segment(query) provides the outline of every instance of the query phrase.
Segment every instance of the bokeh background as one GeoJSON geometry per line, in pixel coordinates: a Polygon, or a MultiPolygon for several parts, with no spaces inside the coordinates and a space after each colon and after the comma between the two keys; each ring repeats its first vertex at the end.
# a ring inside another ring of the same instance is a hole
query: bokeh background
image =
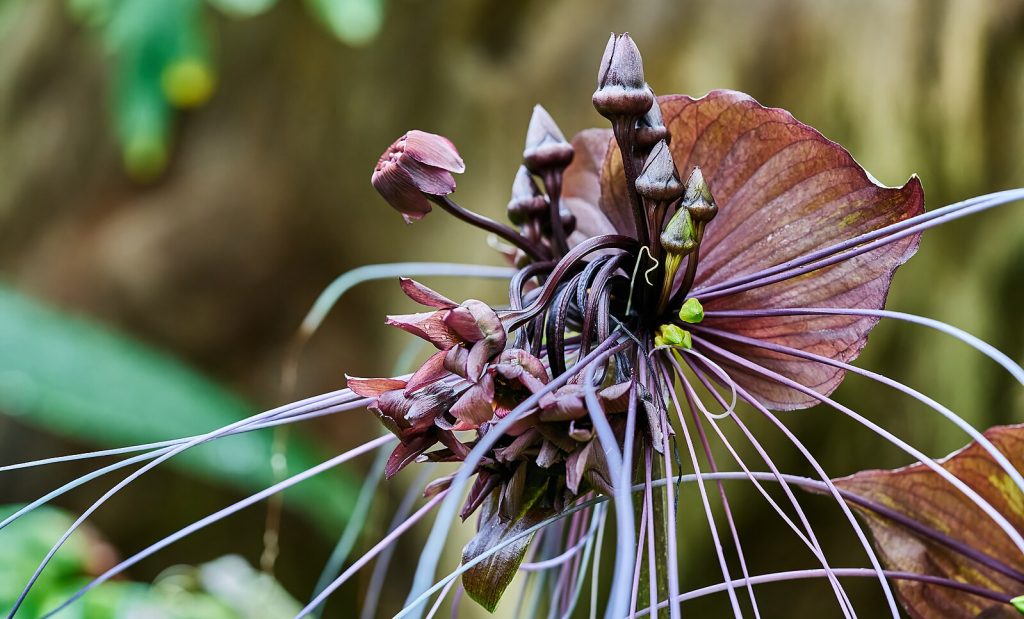
{"type": "MultiPolygon", "coordinates": [[[[1024,0],[716,0],[522,0],[0,0],[0,464],[200,432],[293,398],[342,387],[344,374],[388,374],[408,339],[383,327],[383,314],[410,309],[391,283],[368,283],[346,295],[305,350],[293,389],[281,389],[282,363],[304,312],[335,276],[360,265],[408,259],[501,264],[484,235],[438,213],[408,227],[373,192],[367,180],[379,153],[404,130],[418,128],[448,135],[463,153],[469,171],[459,179],[460,203],[501,218],[533,103],[543,103],[567,134],[604,123],[589,105],[597,67],[609,31],[629,31],[643,50],[647,80],[658,93],[701,94],[716,87],[744,90],[766,105],[782,107],[843,145],[878,179],[892,186],[920,174],[930,208],[991,191],[1024,185],[1024,0]]],[[[998,346],[1019,362],[1024,356],[1024,207],[1009,206],[926,233],[919,254],[898,272],[887,307],[949,321],[998,346]]],[[[271,481],[271,434],[265,431],[154,472],[97,513],[92,526],[106,539],[105,556],[125,555],[271,481]]],[[[881,323],[858,363],[924,390],[980,427],[1024,420],[1024,397],[1004,372],[964,345],[917,326],[881,323]]],[[[290,597],[305,601],[354,500],[365,458],[286,499],[275,576],[290,597]]],[[[149,584],[173,564],[200,565],[234,552],[256,567],[261,559],[267,510],[261,505],[132,567],[130,580],[149,584]]],[[[907,459],[830,411],[814,409],[788,417],[832,475],[905,464],[907,459]]],[[[838,391],[839,398],[937,457],[962,445],[966,439],[925,408],[853,376],[838,391]]],[[[292,471],[379,433],[370,414],[356,412],[296,427],[287,438],[292,471]]],[[[793,538],[772,534],[763,503],[738,491],[734,506],[755,572],[798,564],[793,538]]],[[[0,474],[0,505],[28,501],[89,469],[79,463],[0,474]]],[[[764,588],[764,599],[785,600],[785,617],[820,617],[827,589],[805,586],[764,588]]],[[[707,531],[695,522],[686,535],[684,577],[696,584],[714,579],[707,531]]],[[[421,529],[404,542],[379,615],[386,616],[404,596],[421,529]]],[[[825,505],[818,515],[838,563],[860,561],[837,514],[825,505]]],[[[358,550],[370,547],[409,479],[384,487],[358,550]]],[[[501,302],[500,285],[430,280],[454,298],[472,296],[501,302]]],[[[366,578],[342,589],[326,615],[351,617],[366,578]]],[[[66,511],[79,514],[106,486],[93,483],[56,501],[66,511]]],[[[794,450],[769,432],[764,438],[782,469],[805,471],[794,450]]],[[[869,606],[879,602],[876,588],[853,584],[869,606]]],[[[0,531],[0,565],[14,556],[0,531]]],[[[701,608],[712,617],[725,608],[712,601],[701,608]]],[[[465,603],[463,617],[480,614],[465,603]]]]}

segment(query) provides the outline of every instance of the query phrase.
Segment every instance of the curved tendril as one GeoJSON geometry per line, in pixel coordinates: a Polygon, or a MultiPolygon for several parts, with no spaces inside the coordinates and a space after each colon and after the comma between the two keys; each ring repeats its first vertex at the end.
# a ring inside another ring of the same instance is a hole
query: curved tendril
{"type": "MultiPolygon", "coordinates": [[[[688,601],[723,591],[729,585],[735,586],[747,582],[753,585],[801,579],[826,577],[825,569],[809,569],[770,573],[752,577],[748,579],[738,579],[729,583],[721,583],[700,588],[680,595],[678,602],[688,601]]],[[[915,581],[945,587],[1007,604],[1011,603],[1012,596],[955,580],[923,574],[884,570],[883,575],[889,579],[915,581]]],[[[833,573],[842,577],[874,577],[876,572],[868,568],[836,568],[833,573]]],[[[659,604],[659,609],[667,605],[668,601],[664,601],[659,604]]]]}
{"type": "MultiPolygon", "coordinates": [[[[711,425],[731,455],[761,495],[806,546],[828,573],[831,569],[823,550],[805,513],[783,474],[781,474],[761,444],[736,414],[732,418],[772,472],[773,480],[779,483],[807,533],[803,533],[749,470],[745,463],[729,442],[714,418],[708,417],[711,425]]],[[[836,576],[830,576],[829,580],[841,610],[846,614],[854,612],[848,595],[836,576]]],[[[684,386],[684,394],[691,400],[707,415],[707,410],[678,365],[674,364],[677,373],[684,386]]],[[[707,379],[695,364],[687,360],[691,368],[704,387],[721,403],[723,399],[712,387],[707,379]]]]}
{"type": "MultiPolygon", "coordinates": [[[[639,596],[642,568],[643,562],[645,555],[649,503],[644,496],[641,500],[641,507],[640,522],[636,546],[636,550],[631,588],[630,608],[629,619],[633,619],[636,615],[639,596]]],[[[646,483],[640,486],[641,491],[645,491],[647,487],[646,483]]]]}
{"type": "Polygon", "coordinates": [[[605,616],[616,619],[625,615],[628,605],[629,590],[626,586],[632,576],[634,528],[633,508],[627,484],[620,483],[628,473],[615,437],[598,400],[595,384],[595,376],[597,367],[604,364],[606,359],[633,343],[627,341],[595,357],[595,360],[586,367],[583,382],[586,407],[610,470],[610,474],[615,481],[613,485],[616,523],[616,557],[609,603],[606,610],[605,616]]]}
{"type": "MultiPolygon", "coordinates": [[[[676,510],[678,499],[674,485],[666,484],[667,524],[666,539],[668,554],[668,585],[670,598],[679,594],[679,569],[676,510]]],[[[673,470],[670,456],[671,450],[669,439],[671,425],[667,415],[660,417],[665,426],[661,429],[664,476],[667,480],[673,478],[673,470]]],[[[666,368],[661,365],[663,383],[658,385],[657,393],[663,393],[667,390],[672,391],[672,382],[666,374],[666,368]]],[[[679,609],[675,604],[670,609],[670,616],[674,619],[679,619],[679,609]]],[[[641,370],[646,370],[649,361],[645,358],[644,363],[640,365],[641,370]]],[[[652,378],[656,381],[660,380],[658,372],[654,372],[652,378]]]]}
{"type": "Polygon", "coordinates": [[[611,249],[629,250],[635,247],[637,243],[635,239],[621,235],[603,235],[590,238],[575,246],[561,259],[551,273],[538,298],[526,308],[509,312],[504,318],[509,321],[507,329],[511,331],[519,328],[548,305],[564,277],[575,269],[580,267],[580,263],[584,257],[596,251],[611,249]]]}
{"type": "MultiPolygon", "coordinates": [[[[373,619],[391,560],[397,547],[391,546],[382,552],[376,563],[364,596],[360,619],[373,619]]],[[[433,463],[426,463],[414,482],[409,488],[401,500],[386,530],[390,533],[403,523],[409,516],[416,501],[420,496],[424,487],[432,476],[437,465],[433,463]]]]}
{"type": "MultiPolygon", "coordinates": [[[[760,365],[741,358],[709,342],[705,338],[694,337],[695,342],[699,339],[702,346],[706,346],[716,353],[745,368],[781,384],[806,394],[848,416],[885,439],[933,471],[952,485],[990,517],[993,521],[1010,539],[1019,550],[1024,554],[1024,537],[986,500],[973,489],[960,479],[938,464],[934,460],[885,429],[847,407],[817,392],[760,365]]],[[[740,388],[741,397],[746,393],[740,388]]]]}
{"type": "Polygon", "coordinates": [[[714,413],[706,412],[705,414],[714,419],[726,419],[734,414],[737,403],[738,396],[735,382],[728,375],[721,366],[709,358],[695,350],[690,349],[683,352],[701,360],[710,370],[714,374],[729,386],[731,393],[731,400],[728,405],[722,404],[726,409],[720,413],[714,413]]]}
{"type": "Polygon", "coordinates": [[[437,262],[402,262],[361,266],[344,273],[331,282],[320,294],[302,321],[298,330],[289,346],[283,366],[282,384],[286,393],[290,393],[296,382],[298,362],[306,344],[341,297],[353,288],[363,283],[377,280],[410,277],[436,276],[441,277],[474,277],[500,279],[512,278],[518,272],[510,267],[505,267],[437,262]]]}
{"type": "Polygon", "coordinates": [[[440,502],[444,499],[449,490],[443,490],[432,498],[404,522],[386,535],[372,548],[356,561],[312,600],[296,615],[295,619],[303,619],[313,609],[321,604],[340,586],[384,549],[391,546],[397,539],[428,513],[440,502]]]}
{"type": "Polygon", "coordinates": [[[973,335],[948,323],[910,313],[879,309],[841,308],[820,307],[822,308],[787,308],[756,310],[721,310],[707,311],[704,317],[763,317],[801,315],[846,315],[896,319],[932,328],[962,341],[999,364],[1011,374],[1020,384],[1024,386],[1024,369],[1009,357],[994,347],[973,335]]]}
{"type": "MultiPolygon", "coordinates": [[[[54,609],[46,613],[43,617],[52,617],[80,598],[89,591],[121,573],[128,568],[165,547],[191,534],[266,498],[293,486],[307,479],[337,466],[355,457],[383,446],[395,439],[394,435],[387,435],[366,443],[308,469],[201,519],[147,547],[143,550],[118,563],[95,578],[54,609]]],[[[11,616],[16,612],[17,606],[11,610],[11,616]]]]}
{"type": "MultiPolygon", "coordinates": [[[[721,541],[704,484],[700,482],[697,486],[712,539],[722,574],[726,581],[732,581],[727,561],[725,557],[721,541]]],[[[700,466],[687,422],[683,414],[675,389],[667,388],[669,395],[679,422],[693,469],[695,474],[700,475],[700,466]]],[[[743,617],[734,588],[730,587],[727,591],[734,616],[738,618],[743,617]]],[[[666,381],[670,382],[667,368],[663,366],[663,371],[666,375],[666,381]]],[[[673,599],[672,607],[678,614],[678,609],[673,599]]]]}
{"type": "Polygon", "coordinates": [[[861,254],[941,224],[1000,205],[1024,199],[1024,189],[1015,189],[985,195],[919,215],[878,229],[782,263],[778,265],[723,282],[695,290],[692,296],[699,296],[703,299],[717,297],[784,280],[861,254]]]}
{"type": "MultiPolygon", "coordinates": [[[[701,420],[694,405],[694,399],[705,415],[709,414],[698,397],[683,373],[676,373],[684,388],[684,392],[700,442],[712,473],[717,473],[719,469],[701,420]]],[[[731,507],[723,483],[716,482],[722,504],[724,516],[727,522],[735,551],[744,577],[749,577],[749,572],[739,535],[732,513],[731,507]]],[[[760,612],[752,587],[748,585],[747,589],[748,597],[756,619],[760,619],[760,612]]],[[[720,439],[730,452],[735,454],[729,441],[716,425],[715,418],[708,419],[713,425],[720,439]]],[[[670,595],[670,599],[675,599],[679,592],[670,595]]],[[[665,438],[666,452],[668,443],[667,434],[665,438]]],[[[671,473],[665,476],[671,478],[671,473]]]]}
{"type": "MultiPolygon", "coordinates": [[[[825,484],[829,493],[843,513],[850,525],[870,562],[885,596],[891,613],[894,619],[899,619],[899,611],[890,585],[882,574],[882,567],[875,551],[861,525],[826,472],[810,451],[788,427],[779,420],[776,416],[753,397],[744,389],[737,384],[736,388],[741,398],[750,404],[786,436],[789,441],[795,446],[825,484]]],[[[734,415],[733,419],[739,423],[739,417],[734,415]]]]}
{"type": "Polygon", "coordinates": [[[586,543],[593,537],[596,532],[598,523],[598,518],[594,517],[591,521],[588,531],[566,551],[555,557],[536,562],[524,563],[519,566],[519,571],[538,571],[545,570],[562,565],[580,553],[583,549],[586,543]]]}
{"type": "Polygon", "coordinates": [[[452,588],[457,583],[454,580],[449,582],[441,592],[425,618],[426,619],[433,619],[433,618],[439,610],[444,600],[452,588]]]}
{"type": "MultiPolygon", "coordinates": [[[[587,537],[587,543],[583,551],[583,555],[575,585],[573,589],[570,604],[563,615],[563,619],[570,619],[576,607],[586,576],[587,569],[595,543],[598,545],[598,553],[600,549],[600,539],[595,540],[595,532],[593,530],[587,537]]],[[[599,536],[603,534],[605,520],[607,512],[603,505],[595,506],[595,509],[593,521],[598,523],[596,534],[599,536]]]]}
{"type": "MultiPolygon", "coordinates": [[[[385,450],[379,450],[373,462],[360,489],[352,514],[346,523],[345,527],[321,573],[314,588],[314,596],[318,594],[339,574],[359,536],[373,503],[377,489],[384,476],[385,467],[390,454],[385,450]]],[[[321,617],[324,606],[320,605],[312,610],[311,615],[317,619],[321,617]]]]}
{"type": "MultiPolygon", "coordinates": [[[[435,589],[431,585],[438,560],[443,549],[448,531],[457,514],[459,497],[465,492],[469,479],[484,456],[497,442],[512,425],[537,405],[542,397],[565,384],[595,359],[614,347],[620,336],[616,335],[606,339],[593,351],[564,373],[555,378],[536,393],[530,396],[503,418],[480,439],[467,456],[452,480],[447,498],[441,503],[432,529],[424,545],[406,604],[394,619],[408,616],[421,617],[423,603],[435,589]]],[[[463,565],[475,565],[476,561],[463,565]]],[[[489,555],[482,553],[478,558],[489,555]]]]}
{"type": "MultiPolygon", "coordinates": [[[[605,503],[613,499],[606,496],[598,496],[575,505],[499,542],[468,562],[464,563],[429,588],[421,597],[425,599],[440,590],[449,582],[483,561],[518,541],[559,522],[586,508],[605,503]]],[[[733,480],[748,481],[751,477],[764,481],[778,481],[774,473],[764,472],[754,472],[749,474],[742,472],[722,472],[718,473],[704,473],[699,476],[692,474],[680,475],[671,480],[657,480],[652,483],[655,488],[670,483],[712,482],[718,480],[733,480]]],[[[782,474],[782,476],[789,484],[804,485],[819,491],[825,488],[825,484],[816,480],[798,476],[782,474]]],[[[645,492],[645,484],[635,484],[630,489],[631,493],[645,492]]],[[[877,576],[877,572],[871,568],[859,568],[863,575],[877,576]]],[[[392,619],[400,619],[408,614],[408,610],[402,610],[392,619]]],[[[836,574],[849,575],[848,570],[836,570],[836,574]]],[[[817,570],[824,578],[825,570],[817,570]]],[[[744,585],[743,581],[737,581],[734,585],[744,585]]],[[[421,599],[417,598],[413,603],[421,603],[421,599]]],[[[884,578],[886,573],[883,569],[882,574],[884,578]]],[[[667,601],[662,603],[667,606],[667,601]]]]}
{"type": "MultiPolygon", "coordinates": [[[[97,509],[111,497],[126,486],[163,462],[192,447],[229,434],[241,428],[288,413],[297,414],[325,408],[332,404],[331,397],[324,395],[319,395],[300,401],[272,409],[228,425],[203,435],[194,438],[167,450],[153,460],[127,476],[87,508],[68,528],[44,557],[19,596],[8,615],[9,619],[17,612],[31,588],[38,579],[43,570],[57,551],[80,525],[97,509]]],[[[335,393],[345,394],[341,398],[351,397],[351,391],[346,389],[335,393]]]]}
{"type": "Polygon", "coordinates": [[[790,347],[726,332],[717,329],[696,325],[695,330],[754,346],[809,360],[815,361],[861,375],[888,386],[910,396],[939,413],[963,431],[989,454],[1020,490],[1024,494],[1024,478],[1009,460],[991,441],[964,419],[948,408],[926,395],[900,382],[880,374],[854,366],[850,364],[790,347]]]}

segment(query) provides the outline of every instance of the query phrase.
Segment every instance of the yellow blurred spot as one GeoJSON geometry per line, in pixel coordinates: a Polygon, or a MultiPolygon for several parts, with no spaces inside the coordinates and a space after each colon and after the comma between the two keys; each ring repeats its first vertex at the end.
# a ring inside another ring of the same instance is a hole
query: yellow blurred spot
{"type": "Polygon", "coordinates": [[[167,146],[158,136],[147,136],[143,135],[131,138],[124,146],[123,157],[126,170],[133,179],[141,181],[153,180],[163,171],[167,163],[167,146]]]}
{"type": "Polygon", "coordinates": [[[168,101],[173,105],[180,108],[196,107],[208,101],[214,91],[215,83],[215,78],[209,65],[198,58],[185,58],[173,62],[165,68],[161,76],[161,83],[162,89],[168,101]]]}

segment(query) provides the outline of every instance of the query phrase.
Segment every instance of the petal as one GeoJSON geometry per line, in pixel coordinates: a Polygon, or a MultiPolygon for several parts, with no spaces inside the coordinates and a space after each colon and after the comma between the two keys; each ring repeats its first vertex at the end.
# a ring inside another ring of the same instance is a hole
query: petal
{"type": "MultiPolygon", "coordinates": [[[[950,484],[924,465],[916,464],[901,469],[864,471],[835,481],[836,487],[908,516],[918,523],[941,532],[1019,571],[1024,571],[1024,559],[1016,547],[982,510],[950,484]]],[[[869,526],[883,562],[889,569],[943,577],[1014,595],[1021,593],[1021,585],[1004,574],[966,558],[961,554],[851,501],[861,512],[869,526]]],[[[1024,495],[986,451],[975,442],[944,460],[940,464],[982,496],[1019,531],[1024,530],[1024,495]]],[[[1016,612],[1010,607],[944,587],[933,587],[917,582],[896,580],[894,584],[906,609],[912,617],[940,617],[952,619],[1015,616],[1016,612]]],[[[1016,470],[1024,470],[1024,425],[994,427],[983,434],[1010,460],[1016,470]]]]}
{"type": "Polygon", "coordinates": [[[458,304],[437,292],[424,285],[409,278],[400,277],[400,285],[403,291],[409,298],[418,303],[425,306],[441,309],[449,309],[458,305],[458,304]]]}
{"type": "Polygon", "coordinates": [[[424,362],[416,372],[411,377],[404,389],[407,396],[428,385],[431,384],[449,374],[448,370],[444,367],[444,363],[447,352],[442,350],[434,354],[424,362]]]}
{"type": "Polygon", "coordinates": [[[464,163],[453,143],[447,137],[418,130],[410,130],[405,137],[405,153],[417,161],[426,165],[443,169],[450,172],[461,173],[465,171],[464,163]]]}
{"type": "Polygon", "coordinates": [[[434,444],[436,443],[436,437],[429,433],[415,437],[407,442],[403,442],[398,445],[389,457],[385,465],[385,478],[390,479],[434,444]]]}
{"type": "MultiPolygon", "coordinates": [[[[701,99],[673,96],[660,98],[662,112],[672,137],[671,150],[680,172],[687,175],[695,165],[701,168],[720,210],[717,217],[708,224],[702,247],[695,288],[763,269],[923,212],[923,192],[916,177],[900,188],[881,187],[844,149],[782,110],[765,108],[746,95],[729,91],[713,91],[701,99]]],[[[883,308],[893,271],[917,250],[918,236],[911,236],[813,274],[707,301],[706,309],[755,309],[791,307],[883,308]]],[[[762,319],[714,319],[712,326],[845,361],[857,357],[876,318],[829,316],[762,319]]],[[[826,395],[835,389],[843,378],[843,370],[810,361],[800,360],[733,343],[720,342],[734,352],[826,395]]],[[[734,368],[733,376],[767,406],[785,410],[812,406],[818,400],[734,368]]]]}
{"type": "Polygon", "coordinates": [[[402,160],[401,167],[408,176],[413,186],[420,191],[426,194],[441,196],[450,194],[456,189],[456,183],[451,173],[446,170],[422,164],[407,157],[402,160]]]}
{"type": "MultiPolygon", "coordinates": [[[[572,246],[584,240],[596,236],[616,233],[616,228],[606,214],[601,211],[600,203],[601,195],[601,184],[600,175],[608,151],[613,139],[611,129],[588,129],[578,133],[571,142],[575,152],[573,161],[566,169],[563,175],[563,187],[561,197],[562,206],[567,207],[576,219],[576,230],[570,238],[572,246]]],[[[632,231],[632,214],[627,211],[629,226],[632,231]]]]}
{"type": "Polygon", "coordinates": [[[488,389],[485,384],[478,384],[469,388],[450,409],[450,414],[460,421],[454,426],[453,430],[468,430],[477,428],[481,424],[489,420],[495,415],[491,403],[493,399],[493,389],[488,389]]]}
{"type": "Polygon", "coordinates": [[[386,163],[378,167],[371,177],[371,184],[391,206],[401,213],[407,223],[418,220],[431,211],[431,206],[428,200],[420,193],[408,172],[395,163],[386,163]]]}
{"type": "Polygon", "coordinates": [[[447,310],[400,315],[388,315],[386,321],[386,325],[398,327],[429,342],[439,349],[445,350],[461,342],[445,324],[445,317],[447,310]]]}
{"type": "Polygon", "coordinates": [[[377,397],[387,391],[402,389],[406,387],[406,381],[392,378],[363,378],[346,375],[347,386],[355,393],[363,397],[377,397]]]}

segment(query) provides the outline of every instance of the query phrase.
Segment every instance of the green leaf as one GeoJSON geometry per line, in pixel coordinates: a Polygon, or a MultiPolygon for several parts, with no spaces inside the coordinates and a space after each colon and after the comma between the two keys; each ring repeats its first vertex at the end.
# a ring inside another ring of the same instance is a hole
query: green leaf
{"type": "MultiPolygon", "coordinates": [[[[835,481],[837,487],[910,517],[918,523],[953,538],[1017,571],[1024,571],[1024,559],[1016,547],[982,510],[935,472],[919,463],[901,469],[864,471],[835,481]]],[[[1009,576],[974,561],[950,548],[863,507],[858,507],[868,524],[879,550],[879,556],[889,569],[931,575],[976,585],[1011,595],[1018,595],[1024,587],[1009,576]]],[[[1018,530],[1024,530],[1024,494],[985,450],[976,443],[971,444],[940,462],[943,467],[963,481],[985,499],[1018,530]]],[[[1012,607],[948,588],[909,581],[894,581],[901,600],[911,616],[917,618],[975,619],[1017,616],[1012,607]]],[[[1024,469],[1024,425],[992,427],[984,434],[1017,470],[1024,469]]]]}
{"type": "MultiPolygon", "coordinates": [[[[254,414],[254,408],[176,361],[149,348],[82,319],[69,317],[0,285],[0,411],[22,421],[77,440],[115,447],[157,441],[208,432],[254,414]]],[[[274,483],[270,462],[272,438],[270,431],[257,431],[220,439],[189,450],[171,459],[169,464],[207,479],[245,490],[261,489],[274,483]]],[[[341,472],[313,477],[285,494],[332,533],[337,532],[350,513],[358,488],[352,477],[341,472]]],[[[308,443],[293,435],[286,454],[291,471],[303,470],[322,460],[308,443]]]]}
{"type": "MultiPolygon", "coordinates": [[[[494,612],[502,595],[513,579],[534,536],[530,534],[508,545],[465,572],[462,577],[463,586],[470,597],[489,611],[494,612]]],[[[512,519],[502,519],[498,505],[502,492],[492,492],[490,497],[482,507],[478,532],[463,550],[462,562],[467,563],[486,551],[542,521],[553,513],[549,508],[538,505],[537,494],[532,491],[520,517],[512,519]]]]}

